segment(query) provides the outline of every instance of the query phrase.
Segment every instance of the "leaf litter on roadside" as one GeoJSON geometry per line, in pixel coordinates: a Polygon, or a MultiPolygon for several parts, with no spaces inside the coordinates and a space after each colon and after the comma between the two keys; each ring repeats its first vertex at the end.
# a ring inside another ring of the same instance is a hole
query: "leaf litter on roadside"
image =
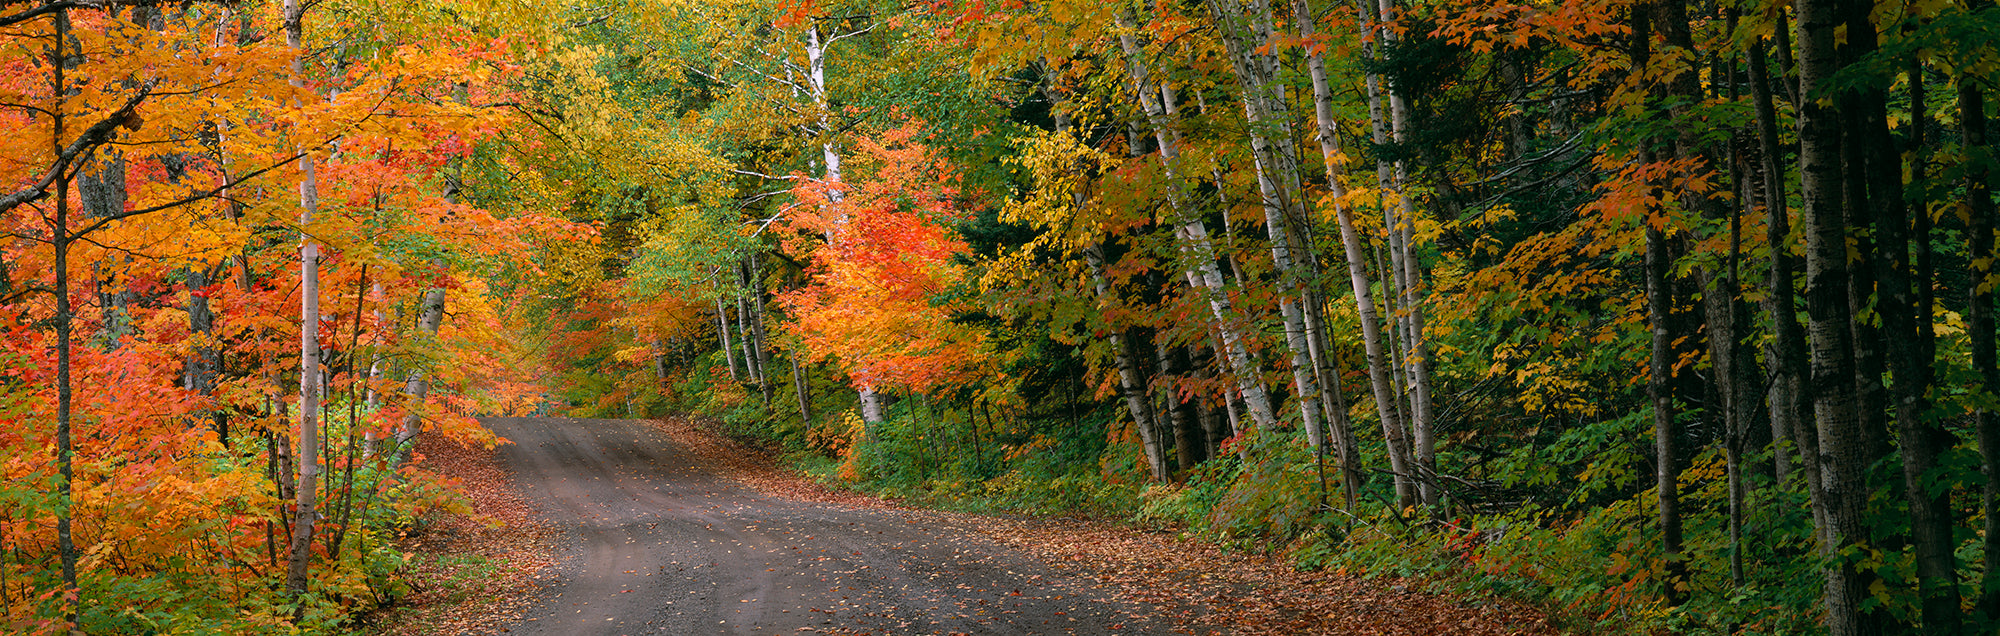
{"type": "Polygon", "coordinates": [[[1107,523],[1062,519],[1007,517],[911,509],[881,498],[834,489],[777,468],[770,454],[727,439],[695,418],[677,417],[654,421],[657,429],[723,475],[772,496],[859,507],[896,509],[914,517],[976,528],[1002,544],[1034,556],[1054,568],[1097,579],[1115,589],[1119,595],[1173,621],[1181,633],[1290,636],[1320,634],[1516,636],[1558,633],[1539,610],[1519,603],[1422,592],[1416,582],[1387,577],[1370,579],[1319,572],[1302,572],[1281,561],[1263,556],[1227,552],[1214,545],[1107,523]]]}
{"type": "Polygon", "coordinates": [[[423,532],[404,538],[400,547],[413,557],[400,573],[413,590],[401,603],[370,618],[372,634],[406,636],[467,636],[505,632],[505,625],[519,622],[531,606],[538,574],[555,563],[554,539],[560,531],[542,520],[501,466],[497,451],[425,437],[417,442],[428,469],[457,478],[474,514],[448,513],[423,532]]]}

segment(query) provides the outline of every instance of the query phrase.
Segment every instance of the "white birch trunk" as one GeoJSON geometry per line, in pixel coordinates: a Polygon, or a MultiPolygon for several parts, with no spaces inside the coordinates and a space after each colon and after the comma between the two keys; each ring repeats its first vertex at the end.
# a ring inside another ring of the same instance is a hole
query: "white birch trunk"
{"type": "Polygon", "coordinates": [[[1241,101],[1244,109],[1274,263],[1283,292],[1278,303],[1292,370],[1295,398],[1312,447],[1318,449],[1324,446],[1320,384],[1306,324],[1304,291],[1298,264],[1309,257],[1308,246],[1296,245],[1292,225],[1306,218],[1298,176],[1296,148],[1291,141],[1291,118],[1282,86],[1277,80],[1278,56],[1259,51],[1271,38],[1274,19],[1268,1],[1258,0],[1248,10],[1234,0],[1212,0],[1208,3],[1241,86],[1241,101]]]}
{"type": "MultiPolygon", "coordinates": [[[[1121,329],[1114,325],[1109,328],[1109,338],[1119,373],[1120,393],[1135,428],[1141,435],[1142,446],[1153,481],[1165,481],[1170,477],[1163,451],[1154,433],[1157,429],[1155,412],[1147,396],[1147,386],[1142,369],[1134,358],[1121,329]]],[[[1094,294],[1101,307],[1114,302],[1115,295],[1106,278],[1103,245],[1099,243],[1090,245],[1082,250],[1091,277],[1094,294]]],[[[1073,128],[1072,118],[1062,108],[1064,104],[1057,92],[1045,85],[1042,89],[1051,106],[1057,133],[1070,133],[1073,128]]],[[[1080,213],[1087,204],[1085,189],[1079,185],[1071,188],[1073,208],[1080,213]]]]}
{"type": "MultiPolygon", "coordinates": [[[[842,158],[834,137],[826,79],[826,62],[827,42],[816,24],[810,24],[806,31],[806,49],[808,65],[806,75],[808,91],[818,113],[823,173],[821,181],[831,184],[842,183],[842,158]]],[[[883,402],[873,386],[863,384],[857,391],[864,422],[877,423],[884,421],[883,402]]],[[[830,203],[838,205],[843,197],[837,185],[828,192],[830,203]]],[[[843,224],[845,220],[844,214],[836,218],[843,224]]],[[[831,242],[835,238],[829,233],[828,238],[831,242]]]]}
{"type": "MultiPolygon", "coordinates": [[[[316,178],[313,159],[308,155],[298,159],[301,173],[299,186],[301,241],[299,249],[301,269],[300,292],[300,372],[299,385],[297,477],[294,519],[287,570],[287,590],[294,595],[307,592],[311,545],[317,518],[316,500],[319,469],[319,444],[318,431],[320,351],[318,346],[319,300],[318,269],[319,247],[305,231],[313,223],[318,204],[316,178]]],[[[305,52],[302,45],[304,5],[298,0],[285,0],[283,7],[287,45],[293,52],[291,84],[296,88],[305,86],[305,52]]]]}
{"type": "Polygon", "coordinates": [[[1204,296],[1216,321],[1225,354],[1253,424],[1266,430],[1276,426],[1276,419],[1269,398],[1257,377],[1258,372],[1236,323],[1232,303],[1224,293],[1225,283],[1216,262],[1216,251],[1203,221],[1187,212],[1185,203],[1176,188],[1178,148],[1170,129],[1171,125],[1161,103],[1155,96],[1145,62],[1145,55],[1137,40],[1135,19],[1122,11],[1116,17],[1120,31],[1119,39],[1135,89],[1159,147],[1165,176],[1169,182],[1168,197],[1176,225],[1175,235],[1183,254],[1190,262],[1184,273],[1191,287],[1204,296]]]}
{"type": "MultiPolygon", "coordinates": [[[[411,370],[406,377],[406,413],[396,437],[397,460],[395,464],[398,468],[409,462],[416,436],[420,434],[422,419],[419,411],[427,397],[430,386],[429,380],[421,370],[411,370]]],[[[424,294],[419,312],[419,330],[426,338],[434,338],[438,330],[445,304],[445,289],[431,289],[424,294]]]]}
{"type": "Polygon", "coordinates": [[[716,322],[718,329],[718,335],[721,345],[721,352],[725,358],[730,378],[732,382],[740,381],[733,341],[727,309],[723,302],[720,294],[715,298],[716,306],[716,322]]]}
{"type": "MultiPolygon", "coordinates": [[[[1411,448],[1410,428],[1403,416],[1402,394],[1395,387],[1402,384],[1398,371],[1407,361],[1390,350],[1404,337],[1403,321],[1388,298],[1391,329],[1387,337],[1395,339],[1385,344],[1372,297],[1364,303],[1362,295],[1368,284],[1365,261],[1367,255],[1348,211],[1343,206],[1336,211],[1341,224],[1364,329],[1364,344],[1369,346],[1371,380],[1375,385],[1378,412],[1381,416],[1399,500],[1405,506],[1422,499],[1420,469],[1411,448]]],[[[1379,74],[1369,73],[1365,80],[1370,118],[1371,137],[1378,146],[1389,143],[1388,115],[1384,112],[1382,79],[1379,74]]],[[[1382,30],[1375,19],[1377,7],[1373,0],[1360,0],[1365,55],[1375,59],[1382,47],[1382,30]]],[[[1391,252],[1399,252],[1403,242],[1395,207],[1380,198],[1391,252]]],[[[1390,161],[1377,160],[1376,180],[1379,193],[1399,192],[1390,161]]],[[[1384,266],[1385,296],[1396,298],[1407,286],[1402,269],[1384,266]]]]}
{"type": "MultiPolygon", "coordinates": [[[[371,336],[369,349],[370,359],[365,397],[366,408],[371,413],[378,413],[381,405],[380,394],[377,387],[382,375],[382,357],[380,353],[383,337],[379,331],[371,336]]],[[[372,426],[364,431],[363,459],[374,458],[379,451],[383,437],[381,432],[372,426]]],[[[372,313],[378,326],[383,320],[383,315],[380,309],[383,292],[382,285],[378,282],[371,286],[371,294],[374,298],[376,308],[372,313]]]]}
{"type": "Polygon", "coordinates": [[[752,320],[746,299],[739,295],[736,302],[737,334],[745,369],[745,378],[751,383],[761,383],[763,379],[763,371],[759,364],[756,344],[752,337],[752,320]]]}
{"type": "MultiPolygon", "coordinates": [[[[1400,159],[1391,168],[1391,184],[1386,190],[1396,193],[1398,201],[1390,228],[1391,244],[1391,267],[1396,268],[1400,330],[1405,350],[1414,442],[1413,457],[1421,500],[1428,505],[1436,505],[1438,501],[1435,460],[1435,438],[1431,393],[1429,351],[1421,291],[1421,272],[1415,249],[1414,227],[1416,218],[1414,200],[1407,192],[1408,164],[1400,159]]],[[[1399,144],[1408,142],[1409,112],[1407,97],[1397,86],[1386,86],[1392,139],[1399,144]]],[[[1378,0],[1384,21],[1396,18],[1396,0],[1378,0]]],[[[1398,37],[1394,29],[1378,30],[1383,43],[1393,44],[1398,37]]]]}

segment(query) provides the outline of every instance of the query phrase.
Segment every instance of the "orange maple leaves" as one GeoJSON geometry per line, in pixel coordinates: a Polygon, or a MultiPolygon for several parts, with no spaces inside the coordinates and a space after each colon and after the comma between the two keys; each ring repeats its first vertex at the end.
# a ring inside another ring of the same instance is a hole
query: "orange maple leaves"
{"type": "Polygon", "coordinates": [[[946,162],[918,140],[919,124],[912,123],[857,143],[860,165],[874,168],[872,177],[854,183],[815,181],[797,189],[801,204],[788,221],[797,234],[786,245],[794,253],[809,253],[815,276],[813,283],[779,296],[796,322],[787,327],[814,355],[839,359],[857,385],[921,392],[965,381],[979,364],[980,329],[951,320],[954,304],[945,298],[952,282],[966,279],[957,257],[969,248],[945,225],[965,214],[959,208],[959,179],[946,162]]]}

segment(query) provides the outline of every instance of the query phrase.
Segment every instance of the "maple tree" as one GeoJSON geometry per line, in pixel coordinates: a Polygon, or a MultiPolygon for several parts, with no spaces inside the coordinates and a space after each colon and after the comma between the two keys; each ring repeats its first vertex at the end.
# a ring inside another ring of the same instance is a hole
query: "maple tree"
{"type": "Polygon", "coordinates": [[[496,441],[466,414],[516,405],[540,389],[516,379],[534,368],[523,350],[510,342],[503,298],[468,268],[523,260],[534,238],[567,231],[567,222],[527,209],[501,216],[458,202],[438,178],[503,124],[489,104],[511,75],[508,44],[441,20],[428,33],[448,46],[414,45],[416,33],[367,21],[367,4],[283,5],[25,2],[5,5],[5,118],[22,133],[7,136],[6,268],[9,375],[8,501],[0,515],[8,540],[6,607],[13,629],[105,633],[194,628],[249,631],[338,624],[352,611],[398,595],[389,574],[400,561],[385,533],[395,518],[439,505],[439,479],[394,461],[420,429],[470,444],[496,441]],[[384,311],[435,286],[460,291],[452,323],[413,325],[384,311]],[[416,373],[445,359],[492,367],[438,374],[452,395],[428,401],[420,390],[398,397],[382,365],[416,373]],[[366,453],[360,439],[382,439],[392,420],[403,430],[394,453],[366,453]],[[338,54],[315,53],[319,37],[343,42],[338,54]],[[289,268],[279,257],[292,240],[303,246],[289,268]],[[337,26],[322,34],[304,26],[317,16],[337,26]]]}
{"type": "Polygon", "coordinates": [[[809,351],[840,359],[857,383],[921,394],[965,384],[979,373],[981,333],[951,322],[952,307],[935,304],[950,284],[966,275],[952,257],[965,251],[966,245],[945,229],[963,214],[955,210],[959,194],[934,153],[920,144],[915,123],[855,143],[860,158],[874,164],[866,179],[850,187],[841,182],[816,182],[801,193],[802,205],[789,220],[789,226],[809,237],[825,237],[824,246],[802,248],[816,267],[812,284],[782,295],[802,345],[809,351]]]}

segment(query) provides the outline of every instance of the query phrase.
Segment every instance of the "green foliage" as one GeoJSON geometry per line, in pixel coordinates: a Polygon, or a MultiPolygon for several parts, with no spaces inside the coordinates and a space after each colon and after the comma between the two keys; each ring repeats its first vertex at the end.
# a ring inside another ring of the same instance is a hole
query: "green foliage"
{"type": "Polygon", "coordinates": [[[1213,513],[1237,481],[1242,470],[1240,457],[1230,455],[1203,463],[1190,474],[1184,484],[1151,486],[1141,493],[1142,504],[1133,518],[1135,522],[1155,527],[1170,528],[1206,529],[1213,513]]]}
{"type": "Polygon", "coordinates": [[[1322,469],[1305,446],[1303,434],[1293,431],[1274,432],[1253,430],[1236,440],[1235,447],[1246,451],[1248,457],[1239,457],[1240,470],[1212,473],[1212,477],[1228,477],[1226,488],[1219,493],[1204,523],[1195,527],[1224,545],[1262,551],[1273,550],[1308,531],[1334,521],[1332,508],[1326,505],[1340,498],[1337,481],[1322,482],[1322,469]]]}

